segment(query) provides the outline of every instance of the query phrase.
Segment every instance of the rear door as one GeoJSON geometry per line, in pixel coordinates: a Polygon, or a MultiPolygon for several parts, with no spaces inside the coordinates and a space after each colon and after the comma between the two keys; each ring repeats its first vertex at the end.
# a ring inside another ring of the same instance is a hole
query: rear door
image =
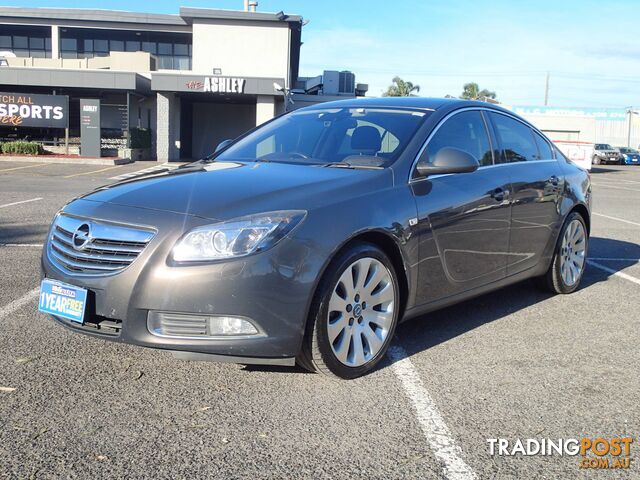
{"type": "Polygon", "coordinates": [[[494,155],[484,116],[479,110],[464,110],[454,114],[445,120],[432,135],[422,156],[433,158],[442,147],[455,147],[473,155],[481,165],[477,172],[441,175],[412,179],[411,184],[418,208],[418,230],[420,237],[420,262],[418,270],[419,277],[416,304],[423,304],[505,278],[508,253],[510,217],[509,198],[510,184],[507,169],[493,163],[494,155]]]}
{"type": "Polygon", "coordinates": [[[541,260],[546,247],[555,237],[561,218],[559,211],[559,201],[564,185],[562,170],[554,156],[551,146],[545,138],[529,126],[513,117],[492,111],[490,115],[501,151],[501,161],[507,163],[512,185],[511,229],[507,270],[509,276],[537,265],[541,260]]]}

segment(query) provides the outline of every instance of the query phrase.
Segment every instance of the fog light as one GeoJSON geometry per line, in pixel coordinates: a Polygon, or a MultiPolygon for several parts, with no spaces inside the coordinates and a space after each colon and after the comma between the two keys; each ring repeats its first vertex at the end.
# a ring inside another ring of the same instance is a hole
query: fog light
{"type": "Polygon", "coordinates": [[[173,338],[200,338],[205,339],[226,336],[245,336],[256,335],[260,333],[254,324],[248,319],[240,317],[224,316],[217,316],[183,313],[150,311],[148,315],[147,326],[150,333],[157,336],[173,338]]]}
{"type": "Polygon", "coordinates": [[[221,335],[253,335],[258,333],[257,329],[248,320],[238,317],[222,316],[208,317],[208,334],[212,336],[221,335]]]}

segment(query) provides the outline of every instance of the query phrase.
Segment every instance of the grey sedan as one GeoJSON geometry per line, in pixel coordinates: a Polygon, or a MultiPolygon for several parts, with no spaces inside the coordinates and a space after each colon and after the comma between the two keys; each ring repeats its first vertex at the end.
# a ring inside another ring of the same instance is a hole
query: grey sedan
{"type": "Polygon", "coordinates": [[[316,105],[283,115],[224,145],[211,157],[171,171],[146,175],[93,191],[67,204],[54,218],[42,257],[43,278],[40,309],[68,328],[105,339],[170,350],[195,359],[293,365],[343,378],[355,378],[371,370],[385,354],[399,322],[531,277],[552,293],[570,293],[578,288],[585,267],[590,225],[591,183],[587,172],[570,162],[540,131],[508,110],[486,103],[424,98],[352,99],[316,105]]]}

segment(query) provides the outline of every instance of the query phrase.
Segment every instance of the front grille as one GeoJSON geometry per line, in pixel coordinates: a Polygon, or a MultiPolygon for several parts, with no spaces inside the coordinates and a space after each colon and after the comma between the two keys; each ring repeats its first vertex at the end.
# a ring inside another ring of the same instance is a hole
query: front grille
{"type": "Polygon", "coordinates": [[[112,337],[119,337],[122,329],[122,321],[99,316],[93,316],[89,318],[85,318],[84,322],[81,324],[59,317],[53,317],[59,322],[70,328],[112,337]]]}
{"type": "Polygon", "coordinates": [[[90,275],[103,275],[117,273],[131,264],[144,249],[155,234],[152,230],[114,224],[64,215],[59,215],[56,219],[48,242],[47,249],[49,259],[57,266],[68,273],[90,275]]]}

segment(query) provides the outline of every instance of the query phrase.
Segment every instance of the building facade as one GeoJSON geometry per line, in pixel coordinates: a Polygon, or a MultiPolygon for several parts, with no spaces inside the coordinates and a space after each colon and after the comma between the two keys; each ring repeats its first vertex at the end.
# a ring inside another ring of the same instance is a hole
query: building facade
{"type": "MultiPolygon", "coordinates": [[[[150,157],[162,161],[198,159],[212,152],[220,141],[237,136],[285,111],[285,95],[299,86],[298,76],[303,18],[295,15],[180,7],[179,15],[153,14],[98,10],[0,7],[0,140],[29,139],[41,141],[51,150],[74,153],[80,148],[82,132],[90,128],[91,119],[86,101],[99,100],[99,153],[127,152],[135,159],[150,157]],[[41,117],[48,103],[65,103],[65,127],[41,117]]],[[[354,85],[350,90],[319,98],[317,88],[309,96],[304,89],[296,90],[304,103],[356,94],[354,85]]],[[[82,156],[95,156],[96,152],[83,144],[82,156]]]]}
{"type": "Polygon", "coordinates": [[[558,142],[572,142],[589,144],[600,143],[606,143],[616,147],[639,147],[640,141],[640,112],[632,107],[624,108],[614,108],[527,106],[508,106],[511,110],[527,119],[547,135],[551,139],[558,142]]]}

